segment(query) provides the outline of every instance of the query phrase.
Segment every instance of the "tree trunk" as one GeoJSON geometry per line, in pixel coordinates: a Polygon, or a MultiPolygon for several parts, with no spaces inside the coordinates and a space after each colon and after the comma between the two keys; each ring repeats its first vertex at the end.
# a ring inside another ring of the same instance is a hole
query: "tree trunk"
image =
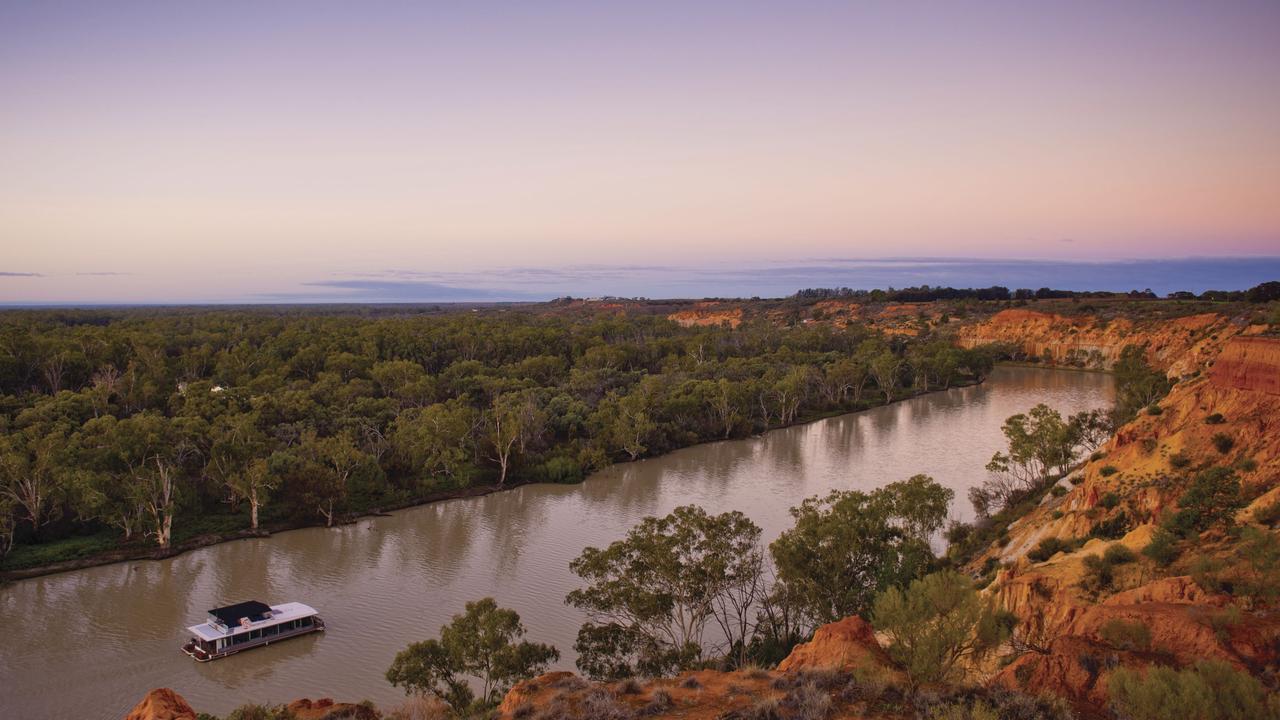
{"type": "Polygon", "coordinates": [[[257,492],[257,487],[251,489],[249,498],[251,509],[251,529],[256,531],[259,526],[259,502],[257,492]]]}

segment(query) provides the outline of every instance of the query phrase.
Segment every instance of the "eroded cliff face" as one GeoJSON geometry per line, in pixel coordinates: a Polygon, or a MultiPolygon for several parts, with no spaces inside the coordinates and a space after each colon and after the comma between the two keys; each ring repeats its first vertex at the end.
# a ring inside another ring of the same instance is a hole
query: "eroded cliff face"
{"type": "Polygon", "coordinates": [[[1105,369],[1113,366],[1126,344],[1147,345],[1148,362],[1174,376],[1188,375],[1206,366],[1217,354],[1227,339],[1246,330],[1223,315],[1207,313],[1162,320],[1135,321],[1127,318],[1103,320],[1090,316],[1067,316],[1033,310],[1015,308],[1001,311],[984,321],[958,328],[956,339],[961,346],[972,347],[990,343],[1002,343],[1016,346],[1025,354],[1051,363],[1105,369]]]}
{"type": "MultiPolygon", "coordinates": [[[[1187,574],[1195,554],[1230,564],[1239,545],[1232,535],[1211,527],[1180,560],[1165,568],[1142,555],[1164,513],[1175,510],[1196,474],[1210,467],[1230,467],[1239,480],[1245,506],[1234,516],[1237,523],[1250,523],[1259,511],[1280,499],[1280,338],[1258,336],[1250,328],[1216,345],[1192,343],[1197,366],[1180,365],[1181,359],[1165,356],[1168,366],[1206,371],[1177,383],[1160,404],[1160,414],[1144,413],[1118,431],[1099,456],[1062,485],[1069,490],[1059,498],[1047,495],[1039,507],[1009,527],[1007,543],[992,547],[969,567],[976,572],[991,557],[1004,565],[986,591],[998,604],[1019,616],[1021,639],[1034,648],[994,675],[993,682],[1024,691],[1046,691],[1068,697],[1087,713],[1106,707],[1106,676],[1116,665],[1141,666],[1156,663],[1188,666],[1201,659],[1219,659],[1256,674],[1280,662],[1280,616],[1259,607],[1242,607],[1236,599],[1200,586],[1187,574]],[[1133,528],[1116,541],[1093,538],[1078,549],[1032,563],[1026,554],[1050,537],[1077,542],[1104,526],[1133,528]],[[1112,544],[1127,548],[1135,559],[1113,567],[1114,581],[1101,589],[1091,579],[1085,558],[1104,555],[1112,544]],[[1145,626],[1151,635],[1145,648],[1119,647],[1103,628],[1123,623],[1145,626]]],[[[1274,534],[1276,529],[1260,524],[1257,529],[1274,534]]]]}

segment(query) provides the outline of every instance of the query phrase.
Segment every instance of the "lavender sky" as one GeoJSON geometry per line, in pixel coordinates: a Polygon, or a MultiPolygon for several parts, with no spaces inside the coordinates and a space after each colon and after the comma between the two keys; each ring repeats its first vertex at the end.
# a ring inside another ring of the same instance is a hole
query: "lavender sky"
{"type": "Polygon", "coordinates": [[[754,295],[814,285],[912,284],[924,277],[972,285],[992,276],[1010,286],[1125,283],[1133,287],[1244,284],[1279,267],[1275,261],[1177,264],[1116,264],[1121,259],[1280,256],[1280,2],[723,2],[649,2],[260,3],[0,2],[0,303],[511,299],[592,294],[754,295]],[[986,259],[989,263],[851,262],[884,257],[986,259]]]}

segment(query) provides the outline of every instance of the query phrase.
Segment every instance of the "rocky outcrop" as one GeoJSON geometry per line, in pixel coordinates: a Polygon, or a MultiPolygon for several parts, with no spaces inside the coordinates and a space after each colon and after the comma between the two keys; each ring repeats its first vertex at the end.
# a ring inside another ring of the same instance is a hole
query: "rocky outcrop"
{"type": "Polygon", "coordinates": [[[180,694],[168,688],[153,689],[126,715],[125,720],[196,720],[196,713],[180,694]]]}
{"type": "Polygon", "coordinates": [[[744,312],[741,306],[733,306],[710,302],[697,303],[692,309],[678,311],[667,315],[668,319],[684,327],[707,326],[715,327],[724,326],[736,328],[743,322],[744,312]]]}
{"type": "Polygon", "coordinates": [[[874,630],[869,623],[856,615],[819,627],[810,641],[796,646],[788,656],[778,666],[778,672],[797,672],[805,670],[820,670],[871,671],[894,675],[898,674],[887,654],[876,639],[874,630]]]}

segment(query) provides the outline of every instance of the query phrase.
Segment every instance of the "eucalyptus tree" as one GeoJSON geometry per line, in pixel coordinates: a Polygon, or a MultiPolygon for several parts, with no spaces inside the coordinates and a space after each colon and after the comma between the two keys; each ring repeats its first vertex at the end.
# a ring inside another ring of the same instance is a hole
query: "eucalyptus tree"
{"type": "Polygon", "coordinates": [[[764,592],[764,555],[759,545],[760,528],[739,511],[710,515],[700,507],[683,505],[664,517],[646,517],[623,538],[602,549],[588,546],[569,566],[587,585],[569,593],[565,602],[587,613],[588,621],[581,628],[575,645],[580,670],[593,677],[655,676],[692,666],[711,652],[743,653],[751,632],[756,607],[764,592]],[[709,627],[718,627],[718,633],[708,633],[709,627]]]}
{"type": "Polygon", "coordinates": [[[926,572],[934,561],[929,538],[942,527],[954,492],[921,475],[868,492],[846,490],[809,498],[790,510],[796,524],[768,546],[777,569],[778,582],[786,585],[790,594],[815,623],[831,622],[850,615],[866,615],[876,594],[890,586],[901,585],[926,572]]]}
{"type": "Polygon", "coordinates": [[[457,716],[483,715],[497,704],[515,682],[535,676],[560,657],[558,650],[552,646],[523,640],[526,631],[516,611],[498,607],[492,597],[466,603],[464,613],[454,616],[449,624],[441,627],[439,638],[415,642],[397,654],[385,676],[393,686],[404,688],[406,694],[430,695],[447,704],[457,716]],[[468,678],[474,679],[480,688],[478,698],[468,678]]]}

